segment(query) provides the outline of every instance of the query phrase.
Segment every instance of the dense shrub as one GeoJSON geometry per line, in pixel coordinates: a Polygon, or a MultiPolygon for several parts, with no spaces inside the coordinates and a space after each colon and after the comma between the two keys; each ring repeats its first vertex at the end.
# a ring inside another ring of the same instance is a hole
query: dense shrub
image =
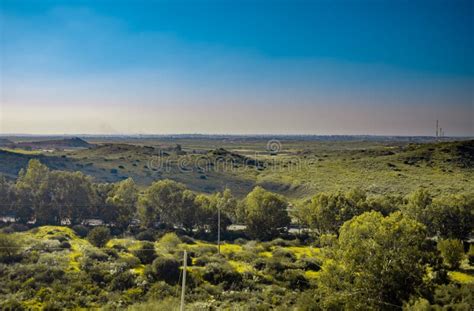
{"type": "Polygon", "coordinates": [[[172,257],[157,257],[153,262],[151,266],[151,270],[155,279],[158,280],[164,281],[169,284],[175,284],[178,282],[180,275],[180,264],[177,260],[172,257]]]}
{"type": "Polygon", "coordinates": [[[105,284],[109,282],[111,278],[111,265],[107,263],[103,262],[98,262],[94,260],[89,259],[85,259],[82,263],[81,268],[82,271],[86,272],[92,281],[101,286],[105,286],[105,284]]]}
{"type": "Polygon", "coordinates": [[[440,252],[444,262],[449,268],[454,269],[459,268],[461,262],[464,257],[464,250],[462,242],[458,240],[450,239],[446,239],[444,240],[440,240],[437,247],[440,252]]]}
{"type": "Polygon", "coordinates": [[[6,311],[22,311],[27,309],[21,304],[21,302],[16,299],[12,298],[11,298],[4,301],[0,302],[0,309],[6,311]]]}
{"type": "Polygon", "coordinates": [[[203,266],[203,267],[209,264],[210,263],[220,263],[222,264],[226,262],[226,259],[221,256],[215,254],[213,255],[206,255],[198,257],[194,260],[194,265],[197,266],[203,266]]]}
{"type": "Polygon", "coordinates": [[[283,272],[290,267],[291,263],[287,260],[284,259],[284,257],[273,257],[275,256],[268,258],[265,260],[265,267],[268,273],[272,275],[284,273],[283,272]]]}
{"type": "Polygon", "coordinates": [[[318,271],[320,270],[323,263],[322,264],[322,260],[315,258],[300,258],[296,263],[296,264],[299,268],[304,270],[307,271],[307,270],[318,271]]]}
{"type": "Polygon", "coordinates": [[[233,289],[237,289],[241,286],[242,279],[241,275],[236,271],[227,263],[221,263],[213,262],[206,265],[205,270],[202,276],[204,280],[205,280],[215,285],[222,284],[225,290],[233,289]]]}
{"type": "Polygon", "coordinates": [[[87,249],[85,252],[85,257],[92,260],[95,260],[104,262],[108,260],[108,256],[104,251],[95,249],[87,249]]]}
{"type": "Polygon", "coordinates": [[[404,310],[411,310],[415,311],[422,310],[472,310],[472,306],[474,302],[474,286],[473,282],[468,284],[444,284],[436,287],[431,301],[421,297],[412,297],[409,302],[404,305],[404,310]]]}
{"type": "Polygon", "coordinates": [[[241,250],[243,251],[229,253],[228,255],[227,255],[230,260],[234,260],[248,262],[252,262],[257,258],[258,254],[254,252],[246,250],[241,250]]]}
{"type": "Polygon", "coordinates": [[[273,257],[285,260],[294,261],[296,260],[296,257],[292,251],[286,250],[282,248],[276,248],[273,253],[273,257]]]}
{"type": "Polygon", "coordinates": [[[137,240],[145,241],[149,241],[151,242],[155,241],[155,233],[151,230],[146,230],[137,234],[136,237],[137,240]]]}
{"type": "Polygon", "coordinates": [[[193,250],[195,256],[204,256],[208,255],[213,256],[211,255],[217,254],[217,246],[207,245],[202,245],[204,246],[200,246],[200,247],[193,250]]]}
{"type": "Polygon", "coordinates": [[[116,244],[112,246],[112,250],[113,249],[117,251],[121,251],[128,252],[128,250],[124,245],[116,244]]]}
{"type": "Polygon", "coordinates": [[[72,228],[77,235],[82,238],[86,237],[87,236],[89,232],[89,228],[83,225],[76,225],[72,227],[72,228]]]}
{"type": "Polygon", "coordinates": [[[118,262],[122,264],[127,268],[129,269],[134,268],[140,265],[141,263],[140,259],[134,256],[122,256],[124,257],[119,257],[119,258],[118,262]]]}
{"type": "Polygon", "coordinates": [[[19,223],[14,223],[2,229],[3,232],[6,233],[23,232],[29,230],[29,227],[26,225],[19,223]]]}
{"type": "Polygon", "coordinates": [[[189,244],[193,245],[191,244],[195,244],[195,240],[191,237],[187,235],[183,235],[182,237],[181,235],[181,239],[183,243],[189,244]]]}
{"type": "Polygon", "coordinates": [[[238,238],[234,240],[234,244],[241,245],[243,245],[247,243],[249,241],[243,238],[238,238]]]}
{"type": "Polygon", "coordinates": [[[14,237],[9,234],[0,233],[0,262],[7,263],[13,262],[18,260],[22,258],[20,256],[21,250],[21,245],[18,244],[16,239],[14,237]]]}
{"type": "Polygon", "coordinates": [[[294,289],[303,290],[309,288],[309,282],[304,275],[304,271],[303,270],[295,269],[288,269],[283,272],[283,278],[288,282],[289,286],[290,289],[294,289]]]}
{"type": "Polygon", "coordinates": [[[110,231],[107,227],[101,226],[102,227],[97,227],[93,229],[88,233],[87,237],[90,242],[94,245],[98,247],[103,247],[111,238],[110,231]]]}
{"type": "Polygon", "coordinates": [[[111,249],[107,248],[104,248],[103,251],[110,259],[116,259],[120,258],[120,257],[116,249],[110,248],[111,249]]]}
{"type": "Polygon", "coordinates": [[[283,247],[296,246],[300,245],[300,244],[299,240],[285,240],[281,238],[278,238],[266,243],[267,244],[271,247],[273,246],[276,247],[283,247]]]}
{"type": "Polygon", "coordinates": [[[154,245],[154,243],[150,242],[144,242],[139,248],[133,251],[133,254],[140,259],[140,261],[144,264],[151,264],[153,261],[157,256],[154,245]]]}
{"type": "Polygon", "coordinates": [[[178,236],[175,233],[171,232],[169,233],[167,233],[160,238],[159,243],[162,246],[169,251],[174,251],[178,245],[182,243],[182,242],[178,236]]]}
{"type": "Polygon", "coordinates": [[[165,297],[172,296],[176,294],[176,291],[174,287],[163,281],[159,281],[159,282],[154,283],[150,288],[147,294],[147,297],[151,299],[162,299],[165,297]]]}
{"type": "Polygon", "coordinates": [[[121,272],[114,276],[110,284],[110,288],[113,290],[125,290],[131,288],[135,285],[135,279],[133,274],[128,271],[123,271],[125,272],[121,272]]]}
{"type": "Polygon", "coordinates": [[[71,248],[71,244],[68,242],[66,241],[64,241],[60,243],[59,247],[63,249],[69,249],[71,248]]]}

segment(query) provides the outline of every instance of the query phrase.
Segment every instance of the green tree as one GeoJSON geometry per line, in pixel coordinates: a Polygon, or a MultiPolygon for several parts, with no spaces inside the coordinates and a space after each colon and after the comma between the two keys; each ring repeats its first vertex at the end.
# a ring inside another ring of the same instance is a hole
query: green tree
{"type": "MultiPolygon", "coordinates": [[[[45,165],[41,164],[39,160],[33,159],[29,161],[26,171],[25,169],[20,170],[18,178],[15,185],[16,201],[14,204],[15,217],[18,222],[25,223],[35,218],[35,210],[40,209],[43,202],[43,198],[41,194],[43,193],[45,184],[48,178],[50,171],[45,165]]],[[[57,215],[51,215],[53,219],[57,215]]]]}
{"type": "Polygon", "coordinates": [[[197,213],[198,209],[195,203],[195,195],[181,184],[170,180],[163,180],[155,182],[147,188],[144,194],[140,199],[139,206],[139,215],[141,222],[144,227],[152,227],[155,222],[159,221],[169,225],[182,227],[190,231],[197,222],[197,213]]]}
{"type": "Polygon", "coordinates": [[[90,230],[87,236],[87,238],[90,242],[92,244],[98,247],[102,247],[106,245],[107,243],[111,238],[110,229],[104,226],[100,226],[90,230]]]}
{"type": "Polygon", "coordinates": [[[444,238],[450,238],[464,240],[468,240],[474,229],[474,195],[447,195],[434,199],[430,213],[429,222],[428,226],[433,228],[433,233],[444,238]]]}
{"type": "Polygon", "coordinates": [[[220,209],[221,219],[221,232],[225,232],[228,226],[232,223],[231,218],[234,215],[237,204],[237,200],[233,196],[229,189],[227,189],[222,192],[218,192],[211,195],[200,195],[196,196],[195,203],[199,207],[198,220],[200,226],[211,231],[213,233],[217,233],[218,227],[218,212],[220,209]]]}
{"type": "Polygon", "coordinates": [[[437,248],[440,252],[444,263],[451,269],[458,269],[465,255],[463,245],[461,241],[452,239],[446,239],[438,241],[437,248]]]}
{"type": "Polygon", "coordinates": [[[406,204],[401,206],[402,212],[407,216],[417,221],[426,225],[430,223],[430,211],[432,207],[433,198],[430,192],[425,189],[421,188],[408,195],[406,204]]]}
{"type": "Polygon", "coordinates": [[[424,275],[426,271],[424,261],[428,255],[423,248],[423,244],[426,238],[426,233],[423,225],[397,212],[385,218],[380,212],[367,212],[345,223],[341,228],[337,242],[328,254],[332,257],[325,261],[318,279],[318,292],[321,296],[321,305],[323,309],[337,309],[356,310],[379,309],[387,310],[400,308],[413,292],[422,285],[424,275]]]}
{"type": "Polygon", "coordinates": [[[14,196],[14,190],[13,185],[6,180],[4,176],[0,176],[0,216],[4,216],[10,213],[12,208],[12,205],[15,199],[14,196]]]}
{"type": "Polygon", "coordinates": [[[264,240],[267,239],[271,239],[279,235],[282,229],[286,229],[290,224],[290,218],[287,211],[288,204],[284,197],[267,191],[260,187],[255,187],[252,192],[249,193],[245,199],[245,219],[248,233],[251,237],[264,240]]]}
{"type": "Polygon", "coordinates": [[[420,189],[410,195],[407,199],[407,203],[401,207],[402,212],[413,219],[426,225],[428,231],[431,236],[439,236],[445,238],[453,238],[463,240],[467,240],[474,229],[474,195],[446,195],[435,198],[426,190],[420,189]]]}
{"type": "Polygon", "coordinates": [[[94,200],[94,193],[91,181],[89,177],[80,172],[52,171],[41,188],[42,203],[38,205],[35,212],[38,224],[61,224],[62,221],[68,221],[72,224],[79,224],[92,215],[91,206],[94,200]]]}
{"type": "MultiPolygon", "coordinates": [[[[315,231],[317,235],[326,234],[337,234],[338,230],[343,223],[348,220],[369,210],[370,206],[366,201],[366,196],[364,192],[358,189],[354,189],[347,192],[343,192],[339,191],[334,193],[320,193],[313,197],[311,201],[297,207],[296,215],[298,219],[315,231]]],[[[370,204],[375,205],[375,203],[370,204]]]]}
{"type": "Polygon", "coordinates": [[[132,221],[136,213],[136,207],[138,199],[138,190],[132,178],[129,178],[114,185],[112,189],[108,194],[106,200],[107,208],[111,209],[109,212],[109,220],[113,222],[117,226],[122,229],[124,229],[128,227],[132,221]]]}
{"type": "Polygon", "coordinates": [[[22,251],[21,246],[18,242],[17,239],[12,236],[8,234],[0,233],[0,263],[9,263],[16,260],[21,252],[22,251]]]}
{"type": "Polygon", "coordinates": [[[113,222],[116,218],[116,210],[111,205],[106,202],[109,197],[109,193],[111,193],[114,188],[115,184],[111,183],[94,183],[93,185],[94,197],[94,201],[92,207],[91,205],[91,210],[94,216],[101,219],[108,224],[113,222]]]}
{"type": "Polygon", "coordinates": [[[69,221],[73,224],[79,223],[91,215],[90,207],[93,201],[94,193],[90,178],[80,172],[51,171],[37,160],[31,159],[26,170],[21,170],[15,186],[16,200],[14,206],[16,213],[16,218],[21,222],[26,222],[35,219],[37,224],[54,224],[58,225],[65,220],[69,221]]]}

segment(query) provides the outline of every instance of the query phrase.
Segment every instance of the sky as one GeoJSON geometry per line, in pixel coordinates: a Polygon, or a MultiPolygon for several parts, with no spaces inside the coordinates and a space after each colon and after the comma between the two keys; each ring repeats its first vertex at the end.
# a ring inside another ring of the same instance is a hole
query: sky
{"type": "Polygon", "coordinates": [[[47,134],[166,134],[187,133],[222,134],[277,134],[434,135],[437,118],[446,136],[474,136],[474,0],[438,0],[332,0],[309,1],[251,0],[177,0],[173,1],[143,0],[72,0],[62,1],[40,0],[0,0],[0,133],[47,134]]]}

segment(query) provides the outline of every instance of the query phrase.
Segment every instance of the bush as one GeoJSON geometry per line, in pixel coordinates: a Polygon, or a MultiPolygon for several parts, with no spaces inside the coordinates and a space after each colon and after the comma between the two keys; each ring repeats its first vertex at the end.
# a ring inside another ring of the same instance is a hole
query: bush
{"type": "Polygon", "coordinates": [[[153,231],[151,230],[146,230],[137,234],[136,237],[137,240],[146,241],[154,242],[155,240],[155,235],[153,231]]]}
{"type": "Polygon", "coordinates": [[[177,260],[172,257],[157,257],[153,262],[151,266],[151,270],[155,279],[158,280],[164,281],[169,284],[175,284],[178,282],[180,275],[180,264],[177,260]]]}
{"type": "Polygon", "coordinates": [[[296,289],[303,290],[309,288],[309,282],[304,275],[304,271],[297,269],[299,270],[297,270],[290,269],[283,272],[283,277],[289,284],[289,288],[292,289],[296,289]]]}
{"type": "Polygon", "coordinates": [[[76,225],[72,227],[72,228],[77,235],[82,238],[85,238],[88,234],[90,229],[83,225],[76,225]]]}
{"type": "Polygon", "coordinates": [[[322,265],[322,261],[318,259],[314,258],[302,258],[296,262],[297,266],[302,269],[306,271],[310,270],[314,271],[318,271],[320,270],[322,265]]]}
{"type": "Polygon", "coordinates": [[[115,275],[110,284],[110,288],[113,290],[125,290],[131,288],[135,285],[135,282],[134,275],[128,271],[125,271],[115,275]]]}
{"type": "Polygon", "coordinates": [[[143,243],[141,247],[138,249],[133,251],[133,254],[140,259],[140,261],[144,264],[151,264],[157,256],[154,246],[154,243],[148,241],[143,243]]]}
{"type": "Polygon", "coordinates": [[[472,243],[469,248],[468,255],[469,265],[474,266],[474,246],[472,243]]]}
{"type": "Polygon", "coordinates": [[[29,227],[26,225],[18,223],[13,223],[3,229],[2,231],[5,233],[23,232],[29,230],[29,227]]]}
{"type": "Polygon", "coordinates": [[[189,244],[193,245],[191,244],[195,244],[195,240],[193,238],[186,235],[182,235],[184,236],[181,236],[181,239],[183,243],[189,244]]]}
{"type": "Polygon", "coordinates": [[[462,242],[458,240],[451,239],[439,240],[437,247],[440,252],[444,262],[449,268],[454,269],[459,268],[461,262],[464,257],[464,250],[462,242]]]}
{"type": "Polygon", "coordinates": [[[82,271],[86,272],[92,281],[100,285],[110,282],[111,274],[111,265],[106,262],[98,262],[89,258],[87,258],[82,261],[81,268],[82,271]]]}
{"type": "Polygon", "coordinates": [[[296,257],[293,252],[281,248],[277,248],[273,253],[273,256],[277,258],[290,260],[291,261],[295,261],[296,259],[296,257]]]}
{"type": "Polygon", "coordinates": [[[247,243],[249,241],[243,238],[238,238],[234,240],[234,244],[241,245],[243,245],[247,243]]]}
{"type": "Polygon", "coordinates": [[[19,311],[26,310],[26,309],[18,300],[11,298],[1,302],[0,303],[0,309],[6,311],[19,311]]]}
{"type": "Polygon", "coordinates": [[[107,248],[106,248],[104,250],[103,248],[103,252],[110,258],[115,259],[121,258],[120,257],[116,249],[110,248],[111,249],[107,248]]]}
{"type": "Polygon", "coordinates": [[[258,257],[258,253],[246,250],[244,250],[237,252],[228,254],[228,258],[231,260],[241,261],[248,262],[252,262],[258,257]]]}
{"type": "Polygon", "coordinates": [[[175,233],[171,232],[169,233],[167,233],[160,238],[159,243],[166,249],[170,251],[175,250],[179,244],[183,243],[182,242],[178,236],[175,233]]]}
{"type": "Polygon", "coordinates": [[[128,252],[127,246],[126,248],[124,245],[118,244],[116,244],[112,246],[112,250],[113,249],[117,251],[124,252],[128,252]]]}
{"type": "Polygon", "coordinates": [[[59,247],[63,249],[69,249],[71,248],[71,244],[69,242],[65,241],[61,242],[61,243],[59,247]]]}
{"type": "Polygon", "coordinates": [[[69,240],[69,237],[68,237],[64,235],[60,235],[56,236],[50,239],[58,240],[57,241],[61,242],[65,242],[69,240]]]}
{"type": "Polygon", "coordinates": [[[173,296],[177,293],[176,292],[175,288],[163,281],[159,281],[159,282],[154,283],[150,288],[146,296],[150,299],[161,299],[164,297],[173,296]]]}
{"type": "Polygon", "coordinates": [[[224,289],[227,290],[233,289],[237,289],[241,286],[242,279],[241,275],[236,271],[227,263],[221,263],[213,262],[205,266],[205,270],[202,276],[204,280],[209,282],[214,285],[222,284],[224,289]]]}
{"type": "Polygon", "coordinates": [[[270,257],[265,260],[265,266],[267,271],[271,274],[276,274],[283,273],[286,269],[290,268],[288,266],[288,261],[286,260],[282,260],[282,258],[274,257],[270,257]]]}
{"type": "Polygon", "coordinates": [[[104,251],[90,248],[85,251],[85,254],[86,258],[93,260],[104,262],[108,260],[108,256],[104,251]]]}
{"type": "Polygon", "coordinates": [[[123,256],[125,257],[120,257],[118,262],[122,264],[127,268],[129,269],[134,268],[140,265],[141,263],[141,262],[137,257],[133,256],[123,256]]]}
{"type": "Polygon", "coordinates": [[[194,265],[197,266],[201,266],[203,267],[209,264],[210,263],[219,263],[223,264],[227,262],[226,261],[222,256],[213,254],[215,255],[206,255],[198,257],[194,260],[194,265]]]}
{"type": "Polygon", "coordinates": [[[106,245],[107,242],[111,239],[110,230],[106,227],[100,226],[102,227],[97,227],[93,229],[88,233],[87,238],[91,243],[92,244],[98,247],[102,247],[106,245]]]}
{"type": "Polygon", "coordinates": [[[16,261],[18,261],[21,257],[20,258],[21,247],[17,242],[14,237],[8,234],[0,233],[0,262],[5,263],[10,263],[16,261]]]}
{"type": "Polygon", "coordinates": [[[301,243],[297,240],[291,240],[293,241],[288,240],[285,240],[281,238],[277,238],[267,243],[269,246],[273,246],[278,247],[276,246],[284,247],[295,246],[299,246],[300,244],[301,243]]]}

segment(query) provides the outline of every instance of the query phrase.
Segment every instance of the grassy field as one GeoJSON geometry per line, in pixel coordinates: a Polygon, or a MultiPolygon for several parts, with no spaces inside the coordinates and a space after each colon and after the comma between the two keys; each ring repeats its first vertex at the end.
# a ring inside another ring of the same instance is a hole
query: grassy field
{"type": "Polygon", "coordinates": [[[278,141],[278,152],[272,153],[267,150],[267,139],[191,139],[140,139],[107,140],[89,139],[96,147],[86,149],[48,152],[5,149],[0,151],[0,172],[14,179],[21,168],[25,167],[29,159],[38,158],[52,169],[79,170],[101,182],[112,182],[131,177],[141,186],[146,186],[155,180],[170,178],[183,183],[190,189],[198,192],[209,193],[228,187],[241,198],[255,186],[260,185],[267,189],[284,195],[294,201],[304,200],[318,192],[359,187],[376,194],[390,192],[396,194],[406,194],[419,187],[426,187],[435,193],[472,192],[474,141],[413,143],[405,141],[364,140],[354,141],[321,141],[292,139],[278,141]]]}

